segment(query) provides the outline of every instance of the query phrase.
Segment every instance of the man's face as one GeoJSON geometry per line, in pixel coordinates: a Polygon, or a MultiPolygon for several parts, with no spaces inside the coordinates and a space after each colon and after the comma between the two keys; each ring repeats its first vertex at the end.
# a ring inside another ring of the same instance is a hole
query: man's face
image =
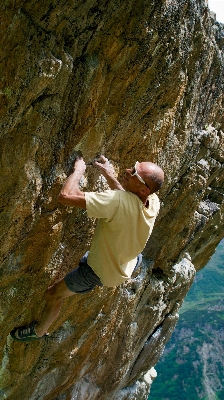
{"type": "Polygon", "coordinates": [[[135,167],[126,169],[126,170],[121,180],[121,184],[124,189],[131,192],[135,193],[145,184],[140,180],[142,179],[137,170],[137,166],[135,164],[135,167]]]}
{"type": "Polygon", "coordinates": [[[157,165],[151,162],[139,162],[141,163],[136,162],[134,167],[126,170],[122,179],[121,180],[121,184],[125,190],[137,194],[140,199],[143,200],[151,193],[151,194],[158,190],[162,185],[164,181],[164,171],[157,165]]]}
{"type": "Polygon", "coordinates": [[[130,182],[129,182],[131,179],[131,169],[126,169],[126,170],[121,179],[120,182],[122,186],[126,191],[130,191],[130,182]]]}

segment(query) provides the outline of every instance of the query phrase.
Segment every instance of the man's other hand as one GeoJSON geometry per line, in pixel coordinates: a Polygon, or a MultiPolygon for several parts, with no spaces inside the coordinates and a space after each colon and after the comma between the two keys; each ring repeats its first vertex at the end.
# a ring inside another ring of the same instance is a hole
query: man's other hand
{"type": "Polygon", "coordinates": [[[94,160],[93,165],[106,177],[109,173],[109,175],[114,174],[114,170],[113,166],[109,163],[109,161],[104,155],[100,155],[97,159],[94,160]]]}

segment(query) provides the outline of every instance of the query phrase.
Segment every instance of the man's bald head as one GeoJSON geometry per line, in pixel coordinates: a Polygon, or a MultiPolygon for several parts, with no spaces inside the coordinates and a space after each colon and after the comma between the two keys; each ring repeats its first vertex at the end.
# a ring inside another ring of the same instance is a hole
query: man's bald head
{"type": "Polygon", "coordinates": [[[151,162],[142,162],[138,164],[138,170],[140,174],[150,189],[150,194],[151,194],[157,191],[162,187],[164,180],[164,173],[163,171],[158,165],[151,162]]]}

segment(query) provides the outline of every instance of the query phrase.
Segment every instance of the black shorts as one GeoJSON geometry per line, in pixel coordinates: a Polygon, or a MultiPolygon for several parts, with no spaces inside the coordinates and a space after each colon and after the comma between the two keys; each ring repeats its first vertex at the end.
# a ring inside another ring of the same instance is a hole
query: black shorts
{"type": "MultiPolygon", "coordinates": [[[[96,275],[92,269],[87,263],[88,252],[87,251],[80,261],[79,266],[67,274],[64,279],[66,285],[68,289],[72,292],[76,293],[83,294],[87,293],[91,291],[97,286],[104,286],[101,282],[99,277],[96,275]]],[[[137,262],[135,268],[133,272],[139,267],[142,261],[142,254],[137,255],[137,262]]]]}
{"type": "Polygon", "coordinates": [[[95,286],[103,286],[99,278],[87,263],[88,252],[86,252],[84,256],[82,258],[79,263],[79,266],[67,274],[64,279],[65,283],[69,290],[76,293],[83,294],[87,293],[94,289],[95,286]]]}

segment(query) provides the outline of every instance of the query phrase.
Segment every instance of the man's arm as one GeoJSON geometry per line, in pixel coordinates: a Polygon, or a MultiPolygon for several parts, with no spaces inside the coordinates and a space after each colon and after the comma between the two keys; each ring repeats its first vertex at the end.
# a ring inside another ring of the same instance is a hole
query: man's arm
{"type": "Polygon", "coordinates": [[[115,190],[124,190],[123,188],[116,178],[114,174],[114,172],[113,168],[109,163],[108,159],[102,155],[98,158],[98,160],[99,161],[95,160],[93,165],[97,167],[97,168],[104,177],[105,177],[110,188],[110,189],[115,190]]]}
{"type": "Polygon", "coordinates": [[[64,184],[58,197],[58,201],[64,205],[67,206],[72,206],[80,208],[86,209],[86,203],[85,196],[84,192],[81,191],[79,187],[80,180],[84,173],[86,168],[86,165],[83,159],[79,159],[75,161],[74,170],[74,171],[69,177],[64,184]]]}

